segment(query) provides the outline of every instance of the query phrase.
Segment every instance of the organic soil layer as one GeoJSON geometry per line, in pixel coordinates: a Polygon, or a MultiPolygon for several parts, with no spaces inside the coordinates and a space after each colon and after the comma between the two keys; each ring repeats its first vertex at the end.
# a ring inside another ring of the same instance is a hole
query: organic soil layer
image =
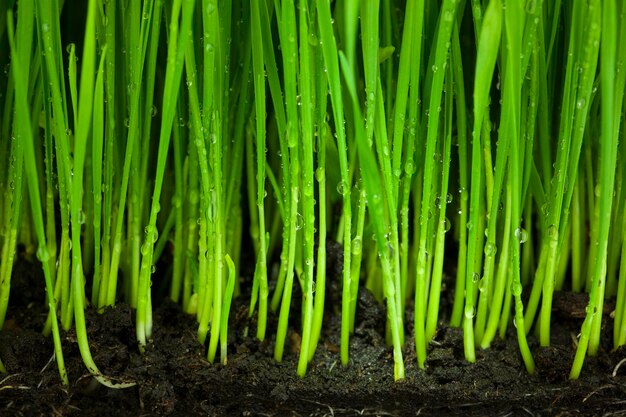
{"type": "MultiPolygon", "coordinates": [[[[60,383],[51,341],[40,332],[46,317],[38,269],[38,265],[22,263],[14,275],[12,296],[6,324],[0,335],[0,355],[9,373],[0,377],[0,416],[62,415],[67,416],[184,416],[205,415],[228,416],[322,416],[487,415],[491,416],[524,415],[626,415],[626,366],[617,366],[626,355],[626,350],[609,353],[612,318],[605,316],[604,344],[596,358],[587,358],[579,381],[568,381],[568,375],[575,349],[576,335],[580,326],[580,297],[556,297],[551,348],[539,348],[532,336],[529,341],[538,367],[534,376],[526,373],[512,330],[504,341],[497,339],[489,349],[477,351],[476,363],[466,363],[463,353],[462,331],[442,324],[430,347],[425,369],[417,369],[409,328],[404,353],[407,379],[394,383],[392,354],[384,339],[385,311],[365,289],[360,291],[356,329],[351,341],[349,366],[342,367],[339,357],[339,319],[331,293],[322,339],[305,378],[296,375],[299,334],[290,330],[283,363],[276,363],[273,358],[273,338],[260,342],[254,338],[255,322],[249,319],[245,296],[235,302],[231,311],[228,365],[207,363],[204,348],[196,340],[197,325],[193,317],[183,314],[177,305],[164,301],[154,309],[154,338],[144,354],[140,354],[135,341],[134,310],[121,303],[101,314],[88,309],[87,318],[90,345],[95,362],[106,375],[136,381],[138,386],[121,390],[108,389],[95,382],[82,363],[73,330],[63,334],[64,353],[70,384],[67,389],[60,383]]],[[[299,317],[295,308],[290,317],[299,317]]]]}

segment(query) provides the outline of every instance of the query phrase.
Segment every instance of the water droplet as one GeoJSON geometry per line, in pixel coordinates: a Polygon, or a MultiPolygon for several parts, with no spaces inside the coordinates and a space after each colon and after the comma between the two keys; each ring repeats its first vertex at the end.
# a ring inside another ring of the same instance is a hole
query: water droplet
{"type": "Polygon", "coordinates": [[[462,202],[463,201],[467,201],[469,197],[469,193],[465,187],[461,187],[459,190],[459,194],[460,194],[462,202]]]}
{"type": "Polygon", "coordinates": [[[520,227],[518,227],[517,229],[516,227],[514,234],[515,234],[515,238],[522,244],[526,242],[528,238],[528,234],[526,230],[520,227]]]}
{"type": "Polygon", "coordinates": [[[478,286],[480,292],[483,292],[487,290],[487,281],[484,276],[480,279],[478,286]]]}
{"type": "Polygon", "coordinates": [[[337,185],[337,192],[342,195],[345,195],[346,191],[347,193],[347,188],[348,188],[344,181],[342,180],[343,181],[339,181],[337,185]]]}
{"type": "Polygon", "coordinates": [[[405,168],[405,173],[408,177],[408,175],[412,175],[415,171],[415,167],[413,162],[412,160],[408,160],[406,163],[405,168]]]}
{"type": "Polygon", "coordinates": [[[352,242],[351,249],[351,251],[353,255],[357,255],[361,254],[362,250],[362,245],[361,238],[359,237],[355,237],[352,242]]]}
{"type": "Polygon", "coordinates": [[[578,100],[576,104],[577,109],[583,109],[586,103],[586,100],[583,98],[582,98],[578,100]]]}
{"type": "Polygon", "coordinates": [[[466,307],[464,311],[465,318],[470,320],[474,318],[475,314],[475,308],[472,306],[468,308],[466,307]]]}
{"type": "Polygon", "coordinates": [[[438,70],[438,66],[436,65],[432,65],[431,70],[432,68],[433,73],[436,73],[438,70]]]}
{"type": "Polygon", "coordinates": [[[443,221],[443,227],[444,233],[448,232],[451,228],[451,222],[446,216],[443,221]]]}
{"type": "Polygon", "coordinates": [[[296,213],[296,230],[301,230],[304,224],[304,220],[302,215],[300,213],[296,213]]]}
{"type": "Polygon", "coordinates": [[[522,290],[522,286],[520,282],[512,282],[511,285],[510,290],[513,296],[518,297],[516,296],[521,296],[522,290]]]}
{"type": "Polygon", "coordinates": [[[558,229],[554,224],[550,224],[552,225],[549,225],[547,230],[548,236],[552,239],[556,239],[558,235],[558,229]]]}
{"type": "Polygon", "coordinates": [[[480,275],[476,272],[475,271],[472,275],[472,281],[473,283],[477,283],[479,281],[480,277],[480,275]]]}
{"type": "Polygon", "coordinates": [[[36,254],[38,260],[42,263],[48,262],[49,260],[49,253],[46,246],[40,246],[37,251],[36,254]]]}
{"type": "Polygon", "coordinates": [[[157,115],[158,111],[157,107],[154,104],[151,109],[151,117],[155,117],[157,115]]]}
{"type": "Polygon", "coordinates": [[[78,223],[82,225],[83,224],[85,223],[85,214],[83,210],[81,208],[78,212],[78,218],[77,216],[78,223]]]}
{"type": "Polygon", "coordinates": [[[484,249],[484,252],[486,256],[493,256],[496,254],[497,250],[495,243],[491,242],[487,242],[484,249]]]}

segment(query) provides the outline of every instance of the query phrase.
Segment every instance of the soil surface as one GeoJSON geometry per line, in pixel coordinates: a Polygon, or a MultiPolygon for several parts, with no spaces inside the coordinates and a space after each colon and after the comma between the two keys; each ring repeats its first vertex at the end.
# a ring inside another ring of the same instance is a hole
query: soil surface
{"type": "MultiPolygon", "coordinates": [[[[37,265],[21,262],[16,266],[7,321],[0,335],[0,355],[9,373],[0,377],[0,416],[118,416],[184,416],[205,415],[228,416],[386,416],[446,415],[481,416],[597,415],[601,416],[626,415],[626,363],[620,367],[626,351],[610,352],[612,318],[605,316],[604,344],[596,358],[587,358],[580,380],[569,382],[568,377],[580,322],[576,296],[558,295],[553,322],[552,348],[540,348],[532,336],[530,341],[537,367],[537,373],[531,376],[525,371],[513,332],[504,340],[497,339],[489,350],[478,350],[475,364],[466,363],[463,353],[462,330],[445,326],[445,315],[435,339],[431,344],[425,370],[417,369],[409,329],[405,349],[406,380],[394,383],[392,354],[384,339],[385,311],[365,289],[360,291],[356,331],[351,340],[350,364],[342,367],[339,358],[339,314],[330,307],[326,313],[324,331],[314,359],[305,378],[297,377],[296,370],[300,336],[291,330],[283,362],[274,362],[272,336],[262,343],[254,339],[255,321],[248,318],[247,297],[235,301],[230,315],[228,365],[207,363],[204,348],[196,340],[197,325],[193,318],[182,313],[177,305],[163,300],[154,310],[154,337],[144,354],[140,354],[135,341],[134,311],[122,303],[99,314],[90,309],[87,314],[90,345],[95,362],[106,375],[136,381],[138,386],[122,390],[107,389],[91,378],[81,360],[73,331],[63,334],[64,355],[70,382],[67,388],[60,383],[50,338],[40,335],[45,318],[42,278],[37,265]]],[[[272,335],[274,323],[270,323],[267,335],[272,335]]],[[[299,317],[294,309],[290,317],[299,317]]]]}

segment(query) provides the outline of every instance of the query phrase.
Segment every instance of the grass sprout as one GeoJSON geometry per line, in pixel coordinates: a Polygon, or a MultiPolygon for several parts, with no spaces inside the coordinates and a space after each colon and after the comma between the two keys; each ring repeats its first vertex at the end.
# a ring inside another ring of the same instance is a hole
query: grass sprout
{"type": "Polygon", "coordinates": [[[350,341],[359,325],[359,297],[367,290],[386,307],[386,340],[393,354],[394,379],[405,378],[403,351],[407,337],[413,337],[418,369],[428,366],[428,348],[446,316],[451,326],[462,328],[465,359],[476,362],[476,352],[514,331],[527,372],[536,371],[530,339],[538,337],[539,349],[550,345],[556,291],[585,292],[589,300],[569,377],[579,378],[586,356],[599,353],[604,303],[614,298],[613,348],[626,344],[626,246],[622,230],[626,222],[626,171],[623,162],[626,26],[623,20],[626,6],[613,0],[578,2],[471,0],[344,1],[146,0],[133,2],[90,0],[81,8],[76,0],[21,0],[0,5],[0,151],[7,162],[0,167],[0,317],[0,329],[11,312],[11,281],[16,262],[23,259],[41,264],[49,312],[42,333],[51,334],[61,382],[68,384],[61,333],[74,327],[84,366],[103,384],[117,389],[132,386],[136,381],[112,380],[91,357],[85,310],[91,306],[100,312],[121,302],[135,308],[138,349],[143,352],[153,341],[153,306],[167,297],[198,322],[197,338],[206,348],[207,361],[226,363],[234,306],[246,305],[255,339],[272,342],[277,362],[292,354],[284,347],[292,332],[301,337],[296,372],[305,378],[331,315],[341,317],[340,363],[350,367],[350,341]]]}

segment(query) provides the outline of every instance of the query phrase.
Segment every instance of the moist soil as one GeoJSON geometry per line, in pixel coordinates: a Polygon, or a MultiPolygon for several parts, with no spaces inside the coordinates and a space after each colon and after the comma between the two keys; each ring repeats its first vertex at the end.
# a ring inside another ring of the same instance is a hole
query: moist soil
{"type": "MultiPolygon", "coordinates": [[[[604,344],[596,357],[587,358],[579,381],[569,381],[568,377],[586,298],[565,293],[555,296],[551,348],[540,348],[531,334],[530,343],[538,369],[533,376],[525,371],[512,328],[504,341],[497,338],[489,349],[477,351],[475,364],[466,363],[463,352],[462,330],[446,326],[448,318],[443,314],[438,334],[430,345],[425,369],[417,369],[411,337],[412,329],[407,329],[407,341],[404,351],[406,379],[394,383],[392,353],[384,339],[385,311],[364,288],[360,291],[355,333],[351,339],[349,365],[342,367],[339,357],[340,328],[337,285],[330,285],[323,333],[315,357],[303,379],[296,374],[300,337],[295,329],[289,332],[283,362],[275,363],[273,356],[275,322],[270,321],[267,340],[260,342],[254,338],[256,327],[255,317],[249,318],[245,295],[234,301],[229,326],[228,360],[226,365],[206,362],[206,349],[196,341],[197,325],[193,317],[183,314],[176,304],[164,300],[155,307],[153,339],[143,354],[139,353],[135,339],[133,309],[121,303],[100,313],[88,309],[87,320],[91,352],[96,363],[107,376],[137,382],[135,387],[119,390],[103,387],[90,376],[82,362],[73,330],[62,334],[65,360],[70,382],[69,388],[61,385],[54,359],[51,338],[40,334],[46,317],[42,280],[39,264],[19,261],[15,269],[9,310],[4,328],[0,333],[0,355],[9,373],[0,377],[0,416],[196,416],[396,416],[435,415],[492,416],[587,415],[610,416],[626,415],[626,364],[619,366],[626,355],[626,350],[610,351],[612,320],[609,315],[610,305],[604,318],[604,344]]],[[[442,313],[453,296],[444,290],[442,313]]],[[[290,317],[300,317],[296,305],[290,317]]],[[[409,307],[406,318],[413,317],[409,307]]]]}

